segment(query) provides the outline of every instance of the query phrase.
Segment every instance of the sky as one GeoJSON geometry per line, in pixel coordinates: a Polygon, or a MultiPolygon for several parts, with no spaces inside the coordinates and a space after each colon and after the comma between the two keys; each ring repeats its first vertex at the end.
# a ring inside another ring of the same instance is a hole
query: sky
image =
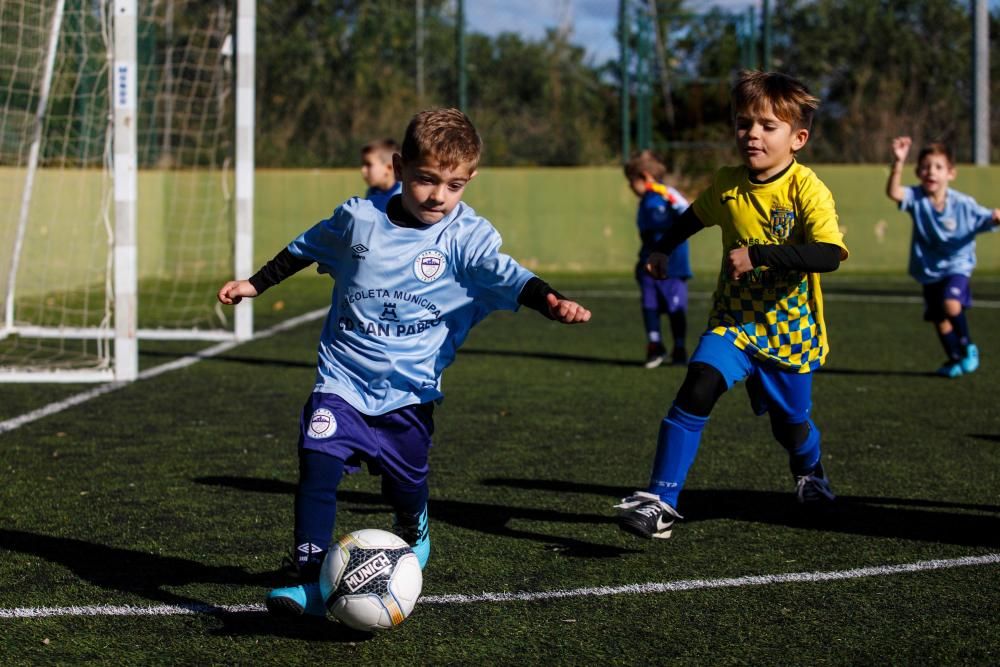
{"type": "MultiPolygon", "coordinates": [[[[572,23],[572,42],[586,47],[588,54],[598,64],[617,57],[618,47],[615,35],[619,0],[468,0],[465,4],[467,30],[493,36],[502,32],[515,32],[530,40],[544,37],[547,28],[558,28],[565,20],[572,23]]],[[[701,11],[715,7],[742,11],[751,6],[760,8],[761,0],[688,0],[687,7],[701,11]]]]}
{"type": "MultiPolygon", "coordinates": [[[[557,28],[567,19],[572,25],[572,42],[584,46],[596,65],[618,57],[618,47],[615,34],[619,1],[615,0],[467,0],[465,4],[467,30],[493,36],[503,32],[516,32],[528,39],[543,38],[547,28],[557,28]]],[[[685,5],[693,10],[702,11],[717,7],[733,11],[744,11],[750,6],[760,9],[762,0],[688,0],[685,5]]],[[[990,11],[1000,10],[1000,0],[987,0],[990,11]]]]}

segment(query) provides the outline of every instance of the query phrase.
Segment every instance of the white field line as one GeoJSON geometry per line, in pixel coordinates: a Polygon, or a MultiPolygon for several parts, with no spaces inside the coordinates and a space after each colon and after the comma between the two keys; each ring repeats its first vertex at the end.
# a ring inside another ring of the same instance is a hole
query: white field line
{"type": "MultiPolygon", "coordinates": [[[[792,583],[814,583],[893,575],[951,568],[1000,564],[1000,553],[951,559],[920,561],[907,564],[866,567],[828,572],[807,572],[714,579],[699,579],[670,582],[532,592],[512,592],[423,596],[418,601],[419,605],[446,605],[501,602],[526,602],[557,599],[633,594],[644,595],[719,588],[735,588],[792,583]]],[[[121,606],[79,606],[0,609],[0,619],[37,618],[60,616],[134,616],[209,615],[257,613],[266,611],[263,604],[235,605],[192,605],[162,605],[147,607],[129,605],[121,606]]]]}
{"type": "MultiPolygon", "coordinates": [[[[0,434],[12,431],[24,425],[55,414],[98,397],[128,386],[129,383],[113,382],[96,387],[13,418],[0,422],[0,434]]],[[[190,366],[202,360],[220,355],[247,341],[237,341],[233,340],[217,344],[193,354],[161,365],[146,369],[138,374],[137,380],[149,379],[165,373],[190,366]]],[[[321,308],[290,319],[254,335],[254,340],[267,338],[305,323],[319,319],[327,314],[329,308],[321,308]]]]}
{"type": "MultiPolygon", "coordinates": [[[[847,294],[824,292],[823,297],[824,301],[859,302],[877,304],[923,304],[923,296],[909,295],[881,295],[847,294]]],[[[634,290],[613,289],[603,290],[583,290],[571,292],[572,298],[629,298],[638,296],[638,289],[634,290]]],[[[974,299],[972,308],[996,309],[1000,308],[1000,301],[974,299]]],[[[710,292],[693,291],[689,293],[689,298],[696,299],[710,299],[714,294],[710,292]]]]}

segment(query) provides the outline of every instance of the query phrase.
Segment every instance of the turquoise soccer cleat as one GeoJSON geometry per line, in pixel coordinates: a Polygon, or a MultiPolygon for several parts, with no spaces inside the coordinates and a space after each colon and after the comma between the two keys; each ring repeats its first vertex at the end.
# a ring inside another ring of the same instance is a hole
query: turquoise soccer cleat
{"type": "Polygon", "coordinates": [[[421,570],[425,568],[430,552],[430,542],[427,509],[426,505],[420,514],[412,517],[397,513],[392,531],[406,541],[411,547],[417,557],[421,570]]]}
{"type": "Polygon", "coordinates": [[[978,347],[974,344],[968,344],[966,352],[966,356],[959,362],[963,373],[971,373],[977,370],[979,366],[979,352],[978,347]]]}
{"type": "Polygon", "coordinates": [[[306,584],[274,589],[268,593],[265,602],[268,611],[275,616],[290,617],[297,617],[304,616],[325,617],[326,611],[318,583],[310,583],[306,584]]]}
{"type": "Polygon", "coordinates": [[[960,362],[955,361],[953,362],[947,362],[936,370],[936,375],[948,378],[955,378],[960,377],[963,373],[963,369],[960,362]]]}

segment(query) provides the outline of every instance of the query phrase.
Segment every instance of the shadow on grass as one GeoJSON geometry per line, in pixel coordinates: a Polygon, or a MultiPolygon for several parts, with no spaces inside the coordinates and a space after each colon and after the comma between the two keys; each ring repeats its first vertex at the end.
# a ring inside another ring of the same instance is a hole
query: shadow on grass
{"type": "Polygon", "coordinates": [[[82,578],[100,587],[140,595],[150,600],[165,604],[183,606],[212,606],[202,601],[170,592],[165,587],[202,583],[261,586],[273,581],[273,575],[253,574],[239,568],[212,566],[183,558],[157,555],[129,549],[108,546],[73,538],[59,537],[9,529],[0,529],[0,548],[25,554],[31,554],[50,562],[61,564],[82,578]]]}
{"type": "Polygon", "coordinates": [[[244,613],[224,613],[217,616],[223,625],[210,631],[212,635],[229,637],[246,636],[254,637],[263,636],[292,639],[314,642],[347,643],[351,644],[365,642],[373,638],[373,633],[356,631],[328,618],[310,617],[303,617],[287,619],[273,616],[265,612],[248,612],[244,613]]]}
{"type": "Polygon", "coordinates": [[[513,357],[529,359],[540,359],[545,360],[624,367],[640,367],[644,365],[644,360],[626,360],[613,358],[553,353],[548,353],[525,351],[512,351],[470,348],[464,348],[459,352],[459,356],[484,356],[513,357]]]}
{"type": "MultiPolygon", "coordinates": [[[[611,558],[638,551],[563,536],[512,528],[508,525],[512,520],[522,520],[570,524],[609,524],[615,522],[611,515],[575,513],[536,508],[503,506],[491,504],[430,498],[428,511],[433,523],[438,521],[477,532],[512,538],[529,540],[542,543],[544,548],[555,551],[564,556],[592,558],[611,558]]],[[[224,486],[241,490],[265,493],[294,494],[296,484],[275,480],[221,476],[195,478],[195,482],[209,485],[224,486]]],[[[386,514],[391,510],[379,494],[341,490],[337,493],[338,503],[351,503],[361,506],[346,508],[360,514],[386,514]]]]}
{"type": "MultiPolygon", "coordinates": [[[[689,489],[683,492],[682,503],[686,522],[727,519],[878,537],[993,548],[1000,546],[1000,516],[987,516],[965,512],[985,512],[1000,513],[1000,506],[959,503],[918,499],[864,496],[838,496],[838,501],[829,512],[819,514],[805,511],[795,504],[790,493],[746,490],[711,490],[689,489]]],[[[632,493],[634,489],[566,481],[506,478],[483,479],[484,485],[548,491],[561,494],[574,493],[602,495],[616,500],[632,493]]]]}
{"type": "Polygon", "coordinates": [[[264,635],[316,641],[347,642],[365,641],[372,637],[370,633],[357,632],[328,619],[279,619],[262,611],[233,612],[222,607],[192,597],[175,594],[164,588],[200,583],[255,587],[262,592],[275,583],[276,572],[250,573],[240,568],[211,566],[183,558],[155,555],[133,550],[107,546],[72,538],[58,537],[8,529],[0,529],[0,549],[31,555],[52,563],[59,563],[84,580],[104,589],[113,589],[140,596],[153,602],[180,607],[196,614],[218,618],[223,625],[209,632],[223,636],[246,635],[264,635]]]}
{"type": "Polygon", "coordinates": [[[1000,443],[1000,435],[996,434],[989,434],[975,433],[973,434],[967,434],[972,438],[985,441],[990,442],[1000,443]]]}
{"type": "Polygon", "coordinates": [[[855,369],[831,367],[824,367],[815,372],[816,374],[827,375],[866,376],[924,377],[941,378],[935,372],[929,371],[915,371],[872,369],[855,369]]]}

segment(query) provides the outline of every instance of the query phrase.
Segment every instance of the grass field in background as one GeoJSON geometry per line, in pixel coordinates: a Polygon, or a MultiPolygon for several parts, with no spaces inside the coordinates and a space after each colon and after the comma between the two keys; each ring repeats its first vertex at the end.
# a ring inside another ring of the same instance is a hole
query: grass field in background
{"type": "MultiPolygon", "coordinates": [[[[504,251],[537,271],[622,273],[634,264],[639,242],[635,222],[637,202],[618,167],[557,168],[485,168],[469,185],[463,199],[496,226],[504,238],[504,251]]],[[[810,165],[832,190],[851,259],[840,269],[846,273],[872,273],[906,274],[912,225],[909,216],[899,212],[883,192],[889,169],[883,165],[810,165]]],[[[262,171],[256,174],[256,202],[257,232],[254,251],[260,263],[268,259],[306,227],[328,216],[341,201],[363,190],[356,170],[262,171]]],[[[973,196],[985,206],[1000,207],[995,185],[1000,181],[1000,167],[961,166],[954,187],[973,196]]],[[[717,273],[721,248],[718,229],[708,229],[690,240],[692,264],[696,272],[717,273]]],[[[1000,272],[1000,236],[981,235],[978,246],[979,272],[1000,272]]],[[[904,183],[916,183],[911,171],[906,172],[904,183]]],[[[699,192],[687,192],[692,201],[699,192]]]]}
{"type": "MultiPolygon", "coordinates": [[[[638,244],[635,216],[637,203],[618,167],[547,168],[484,168],[466,190],[465,201],[494,224],[504,237],[504,250],[530,268],[543,271],[621,273],[634,265],[638,244]]],[[[142,170],[138,182],[138,261],[140,278],[219,280],[229,276],[233,206],[223,197],[232,195],[232,185],[218,173],[142,170]]],[[[19,293],[38,294],[90,282],[103,283],[107,238],[100,210],[100,171],[43,172],[39,174],[24,246],[19,293]]],[[[841,268],[846,273],[868,272],[905,273],[912,225],[907,215],[899,213],[883,193],[888,168],[880,165],[811,165],[832,191],[852,259],[841,268]]],[[[357,169],[326,170],[258,170],[255,174],[254,266],[261,266],[299,233],[330,214],[346,198],[363,193],[364,185],[357,169]]],[[[1000,167],[962,166],[953,187],[974,196],[984,206],[1000,206],[995,186],[1000,180],[1000,167]]],[[[711,228],[690,240],[692,263],[696,272],[716,273],[719,259],[719,231],[711,228]]],[[[980,236],[979,272],[1000,272],[1000,237],[980,236]]],[[[19,202],[24,171],[0,168],[0,194],[19,202]]],[[[13,247],[19,209],[14,208],[0,222],[0,252],[13,247]]],[[[0,288],[6,288],[7,273],[0,273],[0,288]]],[[[916,182],[908,172],[905,183],[916,182]]]]}
{"type": "MultiPolygon", "coordinates": [[[[943,359],[934,335],[921,319],[916,286],[906,279],[834,275],[824,279],[833,350],[814,387],[814,418],[823,434],[826,466],[840,501],[836,515],[814,523],[796,512],[785,454],[770,436],[767,420],[752,417],[742,386],[723,396],[708,425],[679,508],[687,516],[668,541],[644,541],[619,532],[610,506],[647,479],[657,428],[684,375],[682,368],[643,369],[644,345],[634,284],[627,277],[545,276],[594,310],[591,324],[565,328],[530,312],[494,314],[475,329],[443,381],[447,398],[437,411],[430,483],[432,554],[425,575],[424,596],[471,595],[467,603],[421,602],[400,629],[373,637],[345,632],[332,622],[276,622],[260,611],[85,617],[67,607],[259,605],[290,545],[297,414],[312,384],[319,319],[122,388],[0,434],[0,652],[4,664],[540,664],[997,664],[1000,660],[1000,565],[990,564],[896,574],[887,567],[1000,553],[1000,417],[995,403],[1000,370],[1000,280],[987,276],[973,280],[977,304],[968,317],[984,358],[979,372],[950,382],[929,374],[943,359]],[[874,567],[867,577],[689,589],[593,596],[579,589],[846,571],[874,567]],[[478,602],[481,593],[558,593],[566,598],[478,602]],[[4,613],[60,607],[62,616],[6,619],[4,613]]],[[[258,330],[329,304],[329,281],[298,275],[257,302],[258,330]]],[[[341,488],[337,532],[390,525],[389,510],[378,498],[378,479],[364,473],[346,478],[341,488]]],[[[93,388],[76,386],[0,385],[0,422],[93,388]]],[[[179,343],[143,345],[142,368],[150,370],[191,350],[179,343]]],[[[692,284],[690,344],[706,321],[708,281],[692,284]]]]}

